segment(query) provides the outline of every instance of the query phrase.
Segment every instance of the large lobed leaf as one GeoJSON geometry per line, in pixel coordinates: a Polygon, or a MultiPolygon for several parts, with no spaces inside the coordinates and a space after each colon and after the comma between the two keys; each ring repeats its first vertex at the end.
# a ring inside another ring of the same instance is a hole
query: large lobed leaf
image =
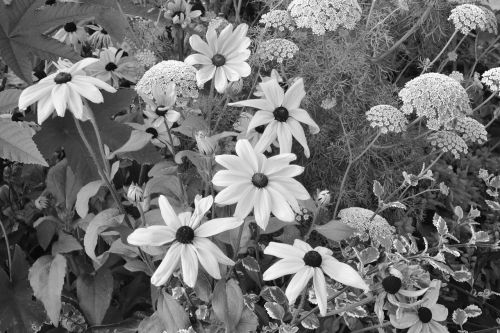
{"type": "Polygon", "coordinates": [[[8,159],[8,160],[20,162],[28,164],[38,164],[44,166],[49,166],[40,153],[32,138],[33,135],[31,129],[13,121],[2,119],[4,120],[0,120],[0,158],[8,159]]]}

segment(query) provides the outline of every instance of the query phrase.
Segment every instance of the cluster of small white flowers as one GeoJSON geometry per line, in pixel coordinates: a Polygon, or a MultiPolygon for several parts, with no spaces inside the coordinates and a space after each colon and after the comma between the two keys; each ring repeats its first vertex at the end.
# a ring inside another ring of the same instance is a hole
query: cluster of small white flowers
{"type": "Polygon", "coordinates": [[[357,236],[363,236],[368,234],[374,243],[378,245],[385,243],[395,232],[395,228],[388,223],[386,219],[376,214],[373,218],[374,212],[370,210],[358,207],[351,207],[340,210],[338,216],[341,222],[357,230],[357,236]]]}
{"type": "Polygon", "coordinates": [[[453,72],[449,74],[449,77],[455,80],[460,83],[462,83],[464,80],[464,76],[461,72],[455,71],[453,71],[453,72]]]}
{"type": "Polygon", "coordinates": [[[460,158],[460,152],[465,154],[469,151],[466,143],[463,138],[456,133],[451,131],[439,131],[429,135],[428,139],[431,145],[437,148],[442,149],[443,152],[451,152],[457,160],[460,158]]]}
{"type": "Polygon", "coordinates": [[[500,67],[496,67],[486,71],[482,74],[482,77],[481,82],[488,87],[491,91],[500,93],[500,67]]]}
{"type": "Polygon", "coordinates": [[[301,28],[311,28],[314,34],[319,35],[324,35],[326,31],[334,31],[341,27],[352,30],[361,17],[361,9],[356,0],[293,0],[288,7],[291,15],[295,20],[297,26],[301,28]]]}
{"type": "Polygon", "coordinates": [[[135,57],[138,61],[144,68],[148,69],[154,65],[156,64],[157,58],[153,51],[152,51],[148,49],[142,49],[144,50],[140,50],[135,53],[135,57]]]}
{"type": "Polygon", "coordinates": [[[196,69],[192,66],[180,61],[172,60],[160,62],[149,69],[138,82],[135,89],[139,92],[153,98],[152,91],[152,86],[159,86],[167,90],[167,86],[170,82],[174,82],[176,85],[177,97],[181,99],[198,98],[198,90],[196,78],[196,69]]]}
{"type": "Polygon", "coordinates": [[[476,120],[470,117],[464,117],[462,118],[458,118],[455,127],[455,131],[460,134],[465,141],[468,142],[481,144],[487,141],[487,132],[485,126],[476,120]]]}
{"type": "Polygon", "coordinates": [[[399,133],[405,130],[407,125],[408,121],[405,115],[398,109],[390,105],[378,105],[373,107],[369,110],[366,113],[367,120],[370,122],[370,126],[374,128],[378,127],[383,134],[389,133],[390,132],[399,133]]]}
{"type": "Polygon", "coordinates": [[[324,99],[321,103],[321,107],[326,110],[329,110],[334,108],[337,104],[337,102],[335,98],[327,97],[329,98],[324,99]]]}
{"type": "Polygon", "coordinates": [[[259,58],[264,61],[271,61],[275,60],[280,63],[287,59],[292,59],[295,54],[299,49],[297,45],[293,42],[285,39],[279,38],[271,39],[265,41],[260,44],[256,53],[259,58]]]}
{"type": "Polygon", "coordinates": [[[213,29],[217,31],[218,32],[226,27],[229,23],[225,18],[221,17],[216,17],[212,19],[209,22],[207,29],[213,29]]]}
{"type": "Polygon", "coordinates": [[[293,20],[288,11],[284,10],[271,10],[269,13],[263,14],[259,22],[261,24],[265,25],[266,28],[274,28],[280,31],[284,31],[286,30],[293,31],[295,28],[293,20]]]}
{"type": "Polygon", "coordinates": [[[420,117],[425,117],[427,121],[427,128],[434,130],[438,130],[450,121],[456,118],[462,117],[471,113],[472,111],[467,93],[460,83],[446,75],[435,73],[428,73],[419,76],[406,83],[404,88],[398,93],[403,103],[401,110],[403,113],[408,115],[414,112],[420,117]]]}
{"type": "Polygon", "coordinates": [[[466,35],[472,30],[477,30],[486,31],[497,34],[497,21],[493,12],[487,8],[471,4],[463,4],[453,8],[448,19],[453,22],[455,29],[466,35]]]}

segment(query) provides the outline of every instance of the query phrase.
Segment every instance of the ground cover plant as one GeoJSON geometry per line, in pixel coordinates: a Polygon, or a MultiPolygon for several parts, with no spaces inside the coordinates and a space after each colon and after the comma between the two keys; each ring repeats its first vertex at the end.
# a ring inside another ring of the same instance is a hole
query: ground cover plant
{"type": "Polygon", "coordinates": [[[255,332],[407,332],[411,333],[494,332],[500,331],[500,120],[500,48],[497,19],[500,3],[496,0],[245,0],[224,1],[146,0],[1,0],[0,5],[0,242],[0,333],[52,332],[150,333],[255,332]]]}

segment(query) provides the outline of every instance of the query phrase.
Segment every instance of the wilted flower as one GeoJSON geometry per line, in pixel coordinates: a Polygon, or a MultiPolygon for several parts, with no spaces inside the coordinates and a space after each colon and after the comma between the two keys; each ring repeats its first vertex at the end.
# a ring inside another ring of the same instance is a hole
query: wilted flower
{"type": "Polygon", "coordinates": [[[216,186],[226,187],[215,196],[215,203],[223,205],[229,205],[237,203],[234,215],[244,219],[253,209],[256,222],[265,231],[272,212],[281,221],[292,222],[295,217],[294,211],[300,210],[297,200],[305,200],[310,197],[303,185],[293,178],[303,172],[304,167],[288,164],[297,158],[294,154],[282,154],[268,158],[261,153],[256,152],[247,140],[238,140],[235,148],[237,156],[231,155],[219,155],[215,157],[216,162],[227,169],[219,171],[213,176],[212,183],[216,186]]]}
{"type": "Polygon", "coordinates": [[[83,27],[79,26],[73,22],[68,22],[54,34],[53,38],[57,40],[62,43],[75,46],[82,42],[86,40],[86,33],[83,27]]]}
{"type": "MultiPolygon", "coordinates": [[[[280,75],[278,71],[276,69],[272,69],[270,75],[271,76],[260,76],[261,80],[261,83],[266,82],[270,80],[276,80],[281,87],[283,87],[287,84],[280,75]]],[[[264,97],[265,99],[265,95],[260,85],[261,84],[258,84],[254,91],[253,95],[259,97],[264,97]]]]}
{"type": "Polygon", "coordinates": [[[87,67],[86,70],[89,74],[105,82],[110,83],[117,89],[119,86],[120,79],[124,79],[133,83],[135,83],[138,77],[138,62],[132,57],[124,56],[124,51],[113,47],[109,47],[99,52],[99,61],[87,67]]]}
{"type": "Polygon", "coordinates": [[[202,85],[211,79],[214,79],[215,88],[220,93],[224,93],[227,86],[228,81],[238,81],[240,78],[249,76],[251,72],[251,68],[246,61],[250,55],[250,51],[248,48],[250,44],[250,38],[246,37],[248,26],[245,24],[241,24],[233,30],[233,26],[229,25],[221,31],[219,37],[214,29],[209,29],[206,34],[206,38],[207,42],[205,42],[197,35],[192,35],[189,40],[192,49],[200,53],[192,54],[185,59],[186,63],[192,65],[201,65],[201,68],[197,71],[196,76],[199,85],[202,85]]]}
{"type": "Polygon", "coordinates": [[[291,152],[292,144],[292,136],[304,147],[304,156],[309,157],[310,153],[305,134],[300,122],[307,124],[312,134],[317,134],[319,131],[319,127],[309,115],[306,111],[300,108],[300,104],[305,95],[303,80],[299,78],[285,93],[276,80],[271,80],[261,83],[260,86],[264,93],[264,98],[241,101],[229,104],[230,106],[251,107],[258,109],[251,121],[248,127],[249,130],[256,127],[268,124],[255,148],[259,152],[264,152],[277,137],[280,148],[280,153],[287,153],[291,152]]]}
{"type": "Polygon", "coordinates": [[[497,32],[497,22],[495,14],[490,9],[472,4],[463,4],[452,9],[448,20],[452,21],[455,27],[455,29],[466,35],[473,30],[478,30],[485,31],[496,34],[497,32]]]}
{"type": "Polygon", "coordinates": [[[141,187],[134,183],[132,183],[129,187],[127,191],[127,198],[130,202],[135,203],[139,203],[143,201],[143,190],[141,187]]]}
{"type": "Polygon", "coordinates": [[[297,26],[301,28],[311,28],[314,34],[320,35],[324,35],[326,31],[334,31],[341,27],[352,30],[361,17],[361,8],[356,0],[293,0],[288,7],[290,14],[295,20],[297,26]]]}
{"type": "Polygon", "coordinates": [[[184,0],[172,0],[167,3],[166,7],[166,11],[164,15],[167,20],[173,24],[177,24],[184,28],[190,24],[192,19],[199,17],[203,13],[199,10],[191,11],[192,5],[184,0]]]}
{"type": "Polygon", "coordinates": [[[87,28],[92,29],[94,32],[90,35],[89,40],[90,43],[93,48],[98,49],[105,47],[106,48],[112,45],[111,37],[105,29],[99,26],[95,25],[87,25],[87,28]]]}
{"type": "Polygon", "coordinates": [[[456,159],[459,159],[461,153],[465,154],[469,151],[466,143],[462,137],[455,133],[451,131],[439,131],[429,135],[428,140],[432,146],[442,150],[444,152],[451,152],[456,159]]]}
{"type": "Polygon", "coordinates": [[[452,120],[472,113],[467,93],[460,83],[453,79],[445,75],[437,73],[426,73],[415,78],[406,83],[404,88],[398,93],[403,103],[401,110],[404,114],[408,115],[414,112],[420,117],[425,117],[427,121],[427,128],[434,130],[438,130],[452,120]]]}
{"type": "Polygon", "coordinates": [[[366,113],[367,120],[370,122],[370,126],[374,128],[379,128],[381,133],[385,134],[391,132],[395,133],[399,133],[406,130],[406,128],[408,121],[405,115],[398,109],[390,105],[378,105],[373,107],[369,110],[366,113]]]}
{"type": "Polygon", "coordinates": [[[49,202],[48,198],[42,195],[38,197],[34,202],[35,207],[40,210],[45,209],[48,207],[49,202]]]}
{"type": "Polygon", "coordinates": [[[266,28],[274,28],[280,31],[284,31],[287,30],[291,31],[295,30],[295,25],[293,20],[290,14],[287,10],[278,10],[276,9],[262,15],[259,23],[265,25],[266,28]]]}
{"type": "Polygon", "coordinates": [[[106,83],[94,77],[87,76],[83,69],[88,66],[98,61],[98,59],[90,58],[86,58],[68,67],[68,62],[60,63],[56,72],[42,79],[35,84],[23,90],[19,98],[19,109],[24,110],[33,103],[38,102],[38,123],[42,124],[55,110],[58,116],[64,117],[67,108],[69,109],[77,119],[86,119],[88,115],[84,114],[82,97],[87,99],[94,103],[102,103],[104,99],[98,87],[112,93],[117,92],[114,88],[106,83]]]}
{"type": "Polygon", "coordinates": [[[498,93],[499,97],[500,95],[500,67],[496,67],[485,71],[482,75],[481,82],[491,91],[494,93],[498,93]]]}
{"type": "Polygon", "coordinates": [[[171,82],[175,83],[178,102],[181,100],[187,100],[191,98],[198,98],[198,89],[196,81],[196,69],[192,66],[180,61],[172,60],[163,61],[150,68],[137,83],[135,88],[137,92],[152,99],[153,97],[153,87],[157,87],[160,89],[166,90],[168,86],[171,82]]]}
{"type": "Polygon", "coordinates": [[[467,142],[481,144],[487,141],[487,132],[485,126],[476,120],[470,117],[464,117],[462,118],[458,118],[454,127],[454,129],[457,133],[461,135],[463,139],[467,142]]]}
{"type": "Polygon", "coordinates": [[[263,61],[276,61],[280,63],[287,59],[292,59],[299,50],[298,46],[293,42],[285,39],[279,38],[275,38],[264,41],[260,43],[258,48],[255,54],[263,61]]]}
{"type": "Polygon", "coordinates": [[[266,270],[263,275],[263,279],[266,281],[274,280],[282,276],[294,274],[288,285],[285,292],[290,304],[294,303],[298,296],[307,285],[312,277],[312,280],[321,315],[326,315],[327,303],[327,295],[326,284],[324,275],[325,273],[331,278],[343,284],[368,291],[369,287],[354,268],[348,265],[339,261],[332,256],[332,251],[324,247],[319,246],[313,249],[309,244],[296,238],[293,245],[272,242],[265,248],[264,253],[268,255],[273,255],[281,259],[266,270]]]}
{"type": "Polygon", "coordinates": [[[237,136],[237,133],[233,132],[223,132],[212,136],[208,136],[206,132],[202,130],[196,132],[194,136],[196,141],[199,152],[204,155],[212,155],[217,152],[218,142],[223,138],[231,136],[237,136]]]}
{"type": "MultiPolygon", "coordinates": [[[[151,143],[156,146],[160,148],[167,147],[173,154],[173,149],[169,134],[168,135],[167,125],[165,121],[157,121],[156,118],[145,118],[143,124],[133,123],[126,123],[131,127],[137,130],[147,133],[151,135],[151,143]]],[[[173,143],[173,146],[177,146],[181,143],[175,135],[171,134],[173,143]]],[[[169,123],[169,128],[171,125],[169,123]]]]}
{"type": "Polygon", "coordinates": [[[151,283],[157,287],[165,284],[181,262],[183,279],[190,288],[195,286],[198,274],[198,263],[200,263],[209,275],[216,279],[221,279],[219,264],[234,265],[232,261],[208,238],[221,232],[239,227],[243,222],[243,220],[233,217],[215,219],[202,223],[203,218],[213,205],[212,195],[204,198],[198,195],[194,200],[195,206],[194,212],[184,212],[177,215],[165,196],[161,195],[159,199],[160,212],[166,225],[154,225],[134,230],[127,239],[130,244],[138,246],[160,246],[171,243],[170,247],[161,263],[151,278],[151,283]]]}

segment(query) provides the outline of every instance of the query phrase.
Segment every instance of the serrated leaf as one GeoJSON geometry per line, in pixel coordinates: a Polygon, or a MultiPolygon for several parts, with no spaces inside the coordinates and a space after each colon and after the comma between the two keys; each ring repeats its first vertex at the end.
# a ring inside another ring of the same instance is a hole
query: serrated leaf
{"type": "Polygon", "coordinates": [[[82,250],[83,248],[79,242],[72,236],[62,231],[60,231],[58,235],[58,240],[52,244],[52,255],[54,255],[58,253],[68,253],[74,251],[82,250]]]}
{"type": "Polygon", "coordinates": [[[105,268],[101,268],[94,275],[86,274],[78,276],[76,283],[77,289],[77,293],[79,304],[89,322],[93,325],[98,325],[102,322],[110,303],[113,290],[113,277],[110,270],[105,268]]]}
{"type": "Polygon", "coordinates": [[[182,329],[186,329],[189,325],[189,319],[183,307],[169,294],[164,290],[162,291],[158,300],[158,310],[157,308],[158,315],[163,324],[164,328],[167,332],[177,332],[182,329]]]}
{"type": "Polygon", "coordinates": [[[17,123],[3,118],[0,122],[0,158],[2,158],[17,162],[28,164],[38,164],[44,166],[49,166],[41,154],[32,138],[33,137],[32,130],[17,123]]]}
{"type": "Polygon", "coordinates": [[[474,304],[470,304],[472,305],[468,305],[464,310],[468,318],[474,318],[479,316],[482,314],[482,310],[476,305],[474,304]]]}
{"type": "Polygon", "coordinates": [[[336,241],[340,241],[346,239],[350,237],[354,234],[355,230],[339,220],[333,220],[324,225],[314,227],[316,231],[328,239],[336,241]]]}
{"type": "Polygon", "coordinates": [[[472,274],[468,271],[463,268],[462,269],[453,273],[453,277],[456,281],[461,282],[466,282],[471,280],[472,276],[472,274]]]}
{"type": "Polygon", "coordinates": [[[460,326],[464,325],[467,322],[468,318],[467,314],[466,313],[463,309],[456,309],[453,313],[452,315],[452,319],[454,323],[460,326]]]}
{"type": "Polygon", "coordinates": [[[0,91],[0,114],[4,114],[11,113],[18,105],[18,100],[22,90],[18,89],[6,89],[8,90],[0,91]]]}
{"type": "Polygon", "coordinates": [[[246,257],[242,259],[242,264],[248,271],[259,272],[260,272],[260,268],[259,264],[255,258],[248,256],[246,256],[246,257]]]}
{"type": "Polygon", "coordinates": [[[436,228],[440,236],[444,236],[448,234],[448,228],[445,220],[440,216],[436,214],[435,214],[433,218],[433,224],[436,228]]]}
{"type": "Polygon", "coordinates": [[[75,206],[76,211],[81,218],[85,218],[88,213],[89,207],[89,199],[96,195],[100,188],[106,184],[101,180],[96,180],[87,184],[80,189],[76,197],[76,201],[75,206]]]}
{"type": "Polygon", "coordinates": [[[463,210],[460,206],[456,206],[454,209],[454,214],[459,218],[457,219],[462,219],[464,215],[463,210]]]}
{"type": "Polygon", "coordinates": [[[486,200],[485,201],[489,207],[493,210],[497,211],[500,210],[500,203],[496,202],[497,201],[486,200]]]}
{"type": "Polygon", "coordinates": [[[266,300],[268,302],[276,302],[280,304],[286,304],[287,302],[287,298],[285,294],[279,287],[275,286],[265,286],[262,290],[260,294],[260,296],[266,300]]]}
{"type": "MultiPolygon", "coordinates": [[[[319,328],[320,324],[318,317],[313,313],[313,314],[308,315],[305,319],[301,321],[301,325],[305,328],[309,330],[314,330],[318,328],[319,328]]],[[[301,315],[302,316],[308,312],[302,312],[301,315]]]]}
{"type": "Polygon", "coordinates": [[[59,321],[61,308],[61,293],[64,282],[64,278],[66,274],[66,258],[59,254],[54,255],[56,256],[43,256],[38,259],[29,270],[29,278],[30,284],[33,289],[35,297],[40,300],[41,300],[53,325],[57,327],[59,325],[59,321]]]}
{"type": "Polygon", "coordinates": [[[285,314],[285,311],[283,307],[279,304],[275,302],[265,302],[264,306],[270,318],[278,320],[282,320],[285,314]]]}

